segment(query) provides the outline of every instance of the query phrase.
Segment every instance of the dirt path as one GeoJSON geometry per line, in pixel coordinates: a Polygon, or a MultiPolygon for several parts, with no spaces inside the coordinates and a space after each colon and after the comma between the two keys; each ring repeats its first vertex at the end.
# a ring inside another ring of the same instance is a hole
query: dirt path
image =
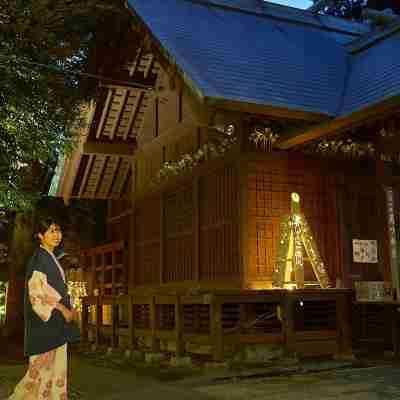
{"type": "MultiPolygon", "coordinates": [[[[211,400],[208,395],[182,387],[160,382],[153,378],[144,376],[138,376],[132,368],[126,371],[122,369],[113,369],[96,365],[82,358],[73,357],[71,364],[71,389],[69,395],[69,400],[118,400],[122,399],[159,400],[211,400]]],[[[15,384],[24,374],[26,369],[26,365],[14,365],[0,365],[0,400],[3,400],[15,384]]]]}

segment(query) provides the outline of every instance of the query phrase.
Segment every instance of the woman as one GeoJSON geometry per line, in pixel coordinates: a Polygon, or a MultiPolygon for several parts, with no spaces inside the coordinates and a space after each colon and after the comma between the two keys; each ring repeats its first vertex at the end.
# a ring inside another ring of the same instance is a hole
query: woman
{"type": "Polygon", "coordinates": [[[24,378],[19,382],[9,400],[33,400],[46,399],[53,400],[67,400],[67,344],[76,340],[76,326],[71,322],[77,319],[77,311],[72,308],[70,298],[68,294],[64,271],[55,256],[54,251],[62,240],[62,233],[59,225],[53,219],[47,219],[40,222],[37,229],[37,236],[40,241],[40,247],[31,258],[27,267],[25,294],[25,355],[29,356],[29,368],[24,378]]]}

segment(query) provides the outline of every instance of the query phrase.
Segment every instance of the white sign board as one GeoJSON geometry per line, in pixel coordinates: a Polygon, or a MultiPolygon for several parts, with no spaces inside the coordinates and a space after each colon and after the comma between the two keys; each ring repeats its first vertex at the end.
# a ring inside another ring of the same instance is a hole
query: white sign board
{"type": "Polygon", "coordinates": [[[353,247],[353,262],[358,263],[378,263],[378,249],[377,240],[368,240],[352,239],[353,247]]]}

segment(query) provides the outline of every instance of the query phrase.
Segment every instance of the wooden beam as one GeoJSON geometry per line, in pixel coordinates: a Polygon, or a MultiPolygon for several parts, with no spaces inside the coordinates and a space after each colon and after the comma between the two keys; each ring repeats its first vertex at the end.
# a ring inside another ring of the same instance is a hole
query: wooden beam
{"type": "Polygon", "coordinates": [[[98,176],[94,175],[93,170],[92,171],[91,176],[94,182],[93,183],[93,191],[90,196],[91,198],[95,198],[98,191],[98,189],[99,185],[102,180],[105,166],[106,166],[107,162],[107,157],[105,156],[98,156],[96,159],[96,163],[98,163],[98,170],[95,172],[98,172],[97,175],[98,176]]]}
{"type": "Polygon", "coordinates": [[[92,164],[94,163],[95,157],[94,155],[89,155],[89,159],[87,163],[82,181],[80,186],[79,193],[78,197],[81,198],[84,194],[86,187],[87,182],[89,178],[91,167],[92,169],[92,164]]]}
{"type": "Polygon", "coordinates": [[[400,106],[400,96],[396,96],[380,103],[355,112],[348,116],[344,117],[340,117],[312,128],[294,137],[278,142],[275,146],[283,150],[306,144],[308,142],[321,139],[332,135],[337,134],[349,129],[364,125],[372,120],[382,119],[383,115],[392,112],[400,106]]]}
{"type": "Polygon", "coordinates": [[[98,127],[96,133],[96,138],[99,138],[101,135],[106,118],[113,95],[113,89],[109,89],[107,95],[107,97],[105,103],[103,107],[102,113],[98,127]]]}
{"type": "Polygon", "coordinates": [[[135,149],[135,145],[131,144],[108,143],[100,142],[86,142],[83,146],[83,154],[93,155],[120,156],[129,156],[133,155],[135,149]]]}
{"type": "Polygon", "coordinates": [[[205,98],[205,103],[211,106],[228,110],[238,111],[247,113],[263,115],[273,117],[292,119],[315,122],[321,122],[330,118],[328,114],[313,112],[309,112],[298,110],[294,110],[282,107],[249,103],[237,101],[217,100],[209,97],[205,98]]]}

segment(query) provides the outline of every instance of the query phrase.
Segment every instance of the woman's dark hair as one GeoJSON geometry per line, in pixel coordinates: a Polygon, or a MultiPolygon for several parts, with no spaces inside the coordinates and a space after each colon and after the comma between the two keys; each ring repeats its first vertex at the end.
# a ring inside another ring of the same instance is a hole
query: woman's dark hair
{"type": "Polygon", "coordinates": [[[43,235],[49,228],[50,226],[54,224],[60,227],[60,224],[54,218],[50,217],[45,217],[47,218],[44,218],[37,220],[35,224],[34,231],[35,236],[36,238],[39,233],[43,235]]]}

